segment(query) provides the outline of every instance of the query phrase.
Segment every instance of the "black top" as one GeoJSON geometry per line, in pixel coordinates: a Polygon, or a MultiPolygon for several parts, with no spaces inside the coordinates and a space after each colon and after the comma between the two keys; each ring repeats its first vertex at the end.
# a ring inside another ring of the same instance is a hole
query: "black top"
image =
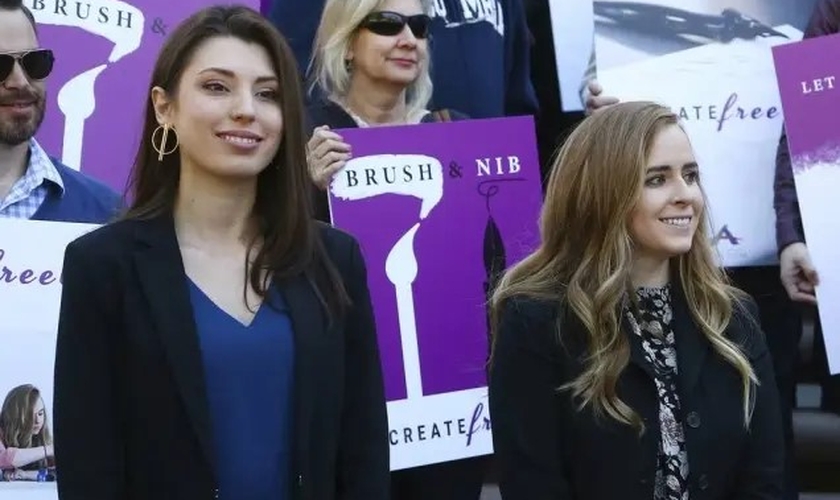
{"type": "MultiPolygon", "coordinates": [[[[171,214],[148,220],[121,221],[95,230],[70,243],[66,249],[55,364],[54,420],[59,499],[66,500],[214,499],[218,496],[219,481],[206,374],[186,277],[171,214]]],[[[295,357],[292,407],[291,498],[298,500],[389,500],[389,453],[386,403],[366,270],[358,244],[350,235],[319,223],[319,237],[341,275],[353,304],[344,320],[330,322],[309,279],[302,273],[276,285],[291,317],[295,357]]]]}
{"type": "MultiPolygon", "coordinates": [[[[517,297],[506,302],[496,336],[489,383],[489,400],[501,493],[505,500],[612,500],[616,498],[646,500],[653,499],[662,456],[661,395],[657,388],[655,366],[648,360],[642,342],[630,342],[630,361],[617,380],[617,395],[642,418],[647,431],[640,436],[636,429],[607,417],[597,418],[589,408],[580,410],[568,391],[557,390],[581,375],[587,355],[585,328],[573,314],[563,313],[561,324],[562,344],[558,339],[557,328],[559,316],[557,304],[517,297]]],[[[693,320],[681,288],[671,290],[676,357],[679,361],[676,383],[681,412],[685,417],[685,445],[691,469],[686,486],[691,499],[780,499],[782,494],[784,447],[778,398],[770,355],[758,323],[755,303],[735,304],[735,314],[724,335],[742,347],[760,382],[755,390],[755,406],[748,429],[744,423],[742,380],[738,372],[715,351],[693,320]]],[[[624,330],[630,334],[633,328],[624,320],[624,330]]]]}

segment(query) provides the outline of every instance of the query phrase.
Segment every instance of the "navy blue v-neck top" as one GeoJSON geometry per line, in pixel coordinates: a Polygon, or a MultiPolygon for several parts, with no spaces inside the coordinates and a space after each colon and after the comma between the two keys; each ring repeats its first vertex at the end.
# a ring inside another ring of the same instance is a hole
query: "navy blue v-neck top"
{"type": "Polygon", "coordinates": [[[195,283],[189,280],[190,294],[204,366],[215,448],[219,498],[226,500],[286,500],[290,497],[292,410],[294,347],[292,324],[282,295],[273,286],[250,324],[246,326],[216,305],[195,283]]]}

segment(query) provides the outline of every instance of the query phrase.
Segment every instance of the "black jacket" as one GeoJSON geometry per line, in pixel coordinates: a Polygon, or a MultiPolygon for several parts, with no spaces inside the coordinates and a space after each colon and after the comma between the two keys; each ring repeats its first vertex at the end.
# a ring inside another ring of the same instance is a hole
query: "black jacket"
{"type": "MultiPolygon", "coordinates": [[[[613,500],[618,498],[648,500],[652,499],[660,435],[658,410],[659,404],[652,372],[638,343],[631,342],[631,362],[619,378],[617,389],[620,398],[643,417],[647,430],[641,437],[635,429],[605,417],[596,421],[590,410],[577,411],[569,392],[556,390],[582,373],[585,351],[583,325],[570,314],[563,317],[563,347],[555,336],[557,314],[555,305],[528,299],[514,299],[507,302],[497,336],[490,376],[490,404],[496,456],[500,470],[500,488],[504,500],[613,500]]],[[[741,379],[735,369],[716,353],[694,323],[681,293],[672,294],[678,365],[678,384],[689,464],[689,495],[692,500],[733,499],[781,499],[783,475],[783,441],[777,395],[771,361],[752,302],[748,308],[739,306],[725,334],[743,347],[760,381],[749,431],[744,426],[741,379]]]]}
{"type": "MultiPolygon", "coordinates": [[[[219,492],[215,478],[210,416],[198,338],[193,319],[187,282],[171,216],[145,221],[124,221],[100,228],[72,242],[66,250],[55,368],[54,423],[59,499],[64,500],[143,500],[236,498],[219,492]]],[[[295,363],[292,498],[302,500],[388,500],[389,456],[384,390],[364,262],[356,241],[347,234],[325,226],[319,232],[329,254],[342,275],[354,304],[347,318],[330,326],[312,287],[302,275],[279,285],[294,325],[295,363]]]]}

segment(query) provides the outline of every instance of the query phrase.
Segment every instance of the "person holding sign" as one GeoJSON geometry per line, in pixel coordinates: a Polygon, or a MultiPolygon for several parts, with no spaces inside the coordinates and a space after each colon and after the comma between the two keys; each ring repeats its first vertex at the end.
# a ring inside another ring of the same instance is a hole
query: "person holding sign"
{"type": "Polygon", "coordinates": [[[21,0],[0,0],[0,218],[12,218],[90,223],[103,223],[114,217],[121,203],[118,195],[105,185],[64,165],[47,154],[34,138],[44,118],[46,102],[45,81],[52,71],[54,62],[53,51],[39,45],[34,17],[21,0]]]}
{"type": "MultiPolygon", "coordinates": [[[[313,130],[308,145],[308,159],[311,175],[316,185],[324,191],[335,174],[345,165],[351,154],[350,147],[333,129],[412,124],[467,118],[457,111],[441,110],[434,112],[427,110],[433,91],[429,70],[428,40],[431,20],[424,10],[420,0],[388,0],[381,5],[375,0],[327,0],[317,32],[313,57],[313,90],[320,89],[323,95],[308,106],[309,123],[313,130]]],[[[316,197],[316,214],[320,220],[330,221],[326,195],[316,197]]]]}
{"type": "MultiPolygon", "coordinates": [[[[316,35],[313,56],[313,90],[320,89],[322,96],[308,106],[310,126],[314,128],[308,144],[308,162],[313,182],[322,191],[316,194],[316,216],[329,223],[330,215],[326,190],[334,175],[342,169],[351,156],[351,148],[334,129],[404,125],[466,119],[462,113],[452,110],[427,110],[434,89],[429,72],[429,41],[431,19],[426,13],[420,0],[327,0],[316,35]]],[[[392,472],[392,500],[405,500],[434,498],[438,500],[478,500],[482,490],[487,458],[477,457],[392,472]]]]}
{"type": "Polygon", "coordinates": [[[131,205],[122,220],[90,232],[66,246],[55,366],[54,426],[60,500],[133,499],[232,499],[387,500],[389,483],[389,454],[384,389],[364,260],[354,238],[313,220],[305,155],[304,104],[293,55],[283,37],[257,12],[242,6],[212,6],[196,13],[171,32],[154,66],[140,144],[131,175],[131,205]]]}
{"type": "Polygon", "coordinates": [[[708,218],[698,165],[688,139],[672,110],[651,102],[616,103],[587,118],[570,136],[559,153],[549,181],[541,219],[542,246],[504,275],[491,301],[495,336],[490,372],[489,392],[495,452],[500,471],[500,488],[504,500],[737,498],[776,499],[782,496],[784,443],[772,362],[758,323],[756,305],[746,294],[728,284],[724,273],[716,264],[706,227],[708,218]]]}
{"type": "MultiPolygon", "coordinates": [[[[815,290],[819,283],[819,272],[812,263],[805,238],[786,134],[783,130],[777,151],[774,184],[774,206],[776,217],[776,233],[780,264],[779,272],[782,284],[791,301],[810,306],[817,305],[815,290]]],[[[818,0],[803,35],[804,39],[832,35],[840,33],[840,0],[818,0]]],[[[840,415],[840,376],[826,376],[822,382],[822,392],[821,405],[823,409],[840,415]]],[[[828,369],[822,330],[819,318],[815,316],[815,328],[816,346],[819,353],[816,357],[820,366],[821,375],[828,374],[828,369]]],[[[791,354],[797,354],[794,349],[791,354]]]]}

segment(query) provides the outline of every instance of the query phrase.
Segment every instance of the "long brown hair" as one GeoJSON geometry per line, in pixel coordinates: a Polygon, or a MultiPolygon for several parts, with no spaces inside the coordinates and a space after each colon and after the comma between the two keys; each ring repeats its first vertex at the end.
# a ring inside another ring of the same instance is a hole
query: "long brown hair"
{"type": "MultiPolygon", "coordinates": [[[[590,406],[596,416],[607,416],[643,431],[644,427],[637,413],[619,398],[616,391],[617,381],[630,359],[629,339],[621,330],[621,315],[634,301],[634,289],[629,275],[634,254],[634,244],[628,228],[632,211],[641,195],[646,164],[655,137],[663,127],[680,124],[677,117],[669,108],[650,102],[627,102],[612,106],[585,119],[568,138],[556,157],[548,183],[540,220],[542,243],[536,251],[506,272],[491,299],[492,315],[497,326],[504,302],[514,296],[525,296],[556,303],[562,320],[566,312],[573,314],[585,328],[588,351],[584,373],[562,388],[571,391],[580,408],[590,406]]],[[[743,293],[729,285],[725,274],[717,264],[707,231],[708,219],[707,210],[702,210],[689,253],[671,259],[672,282],[681,287],[693,319],[716,352],[736,369],[742,379],[744,422],[748,426],[752,409],[752,383],[758,383],[751,366],[738,346],[724,335],[736,305],[745,297],[743,293]]],[[[557,332],[562,342],[563,330],[558,319],[557,332]]]]}
{"type": "Polygon", "coordinates": [[[38,402],[43,402],[39,389],[29,383],[13,388],[6,396],[0,411],[0,438],[5,447],[22,448],[30,448],[49,445],[53,443],[46,416],[46,407],[44,423],[39,433],[34,436],[32,432],[35,424],[34,417],[34,410],[38,402]]]}
{"type": "MultiPolygon", "coordinates": [[[[267,286],[266,275],[280,281],[303,272],[313,284],[321,300],[333,316],[341,316],[350,302],[340,276],[328,257],[314,221],[311,193],[311,182],[307,169],[305,146],[303,93],[298,70],[292,51],[283,36],[258,12],[243,6],[212,6],[195,13],[176,28],[164,43],[153,70],[149,89],[159,86],[170,96],[175,96],[184,70],[201,44],[213,37],[233,37],[263,47],[268,53],[279,82],[279,104],[283,110],[284,126],[282,141],[275,157],[258,176],[254,212],[259,225],[260,244],[249,273],[250,286],[261,296],[265,296],[267,286]]],[[[129,179],[131,205],[123,218],[140,219],[156,217],[173,211],[180,175],[180,159],[178,154],[167,155],[161,162],[151,145],[151,136],[158,125],[153,104],[148,100],[140,143],[129,179]]]]}

